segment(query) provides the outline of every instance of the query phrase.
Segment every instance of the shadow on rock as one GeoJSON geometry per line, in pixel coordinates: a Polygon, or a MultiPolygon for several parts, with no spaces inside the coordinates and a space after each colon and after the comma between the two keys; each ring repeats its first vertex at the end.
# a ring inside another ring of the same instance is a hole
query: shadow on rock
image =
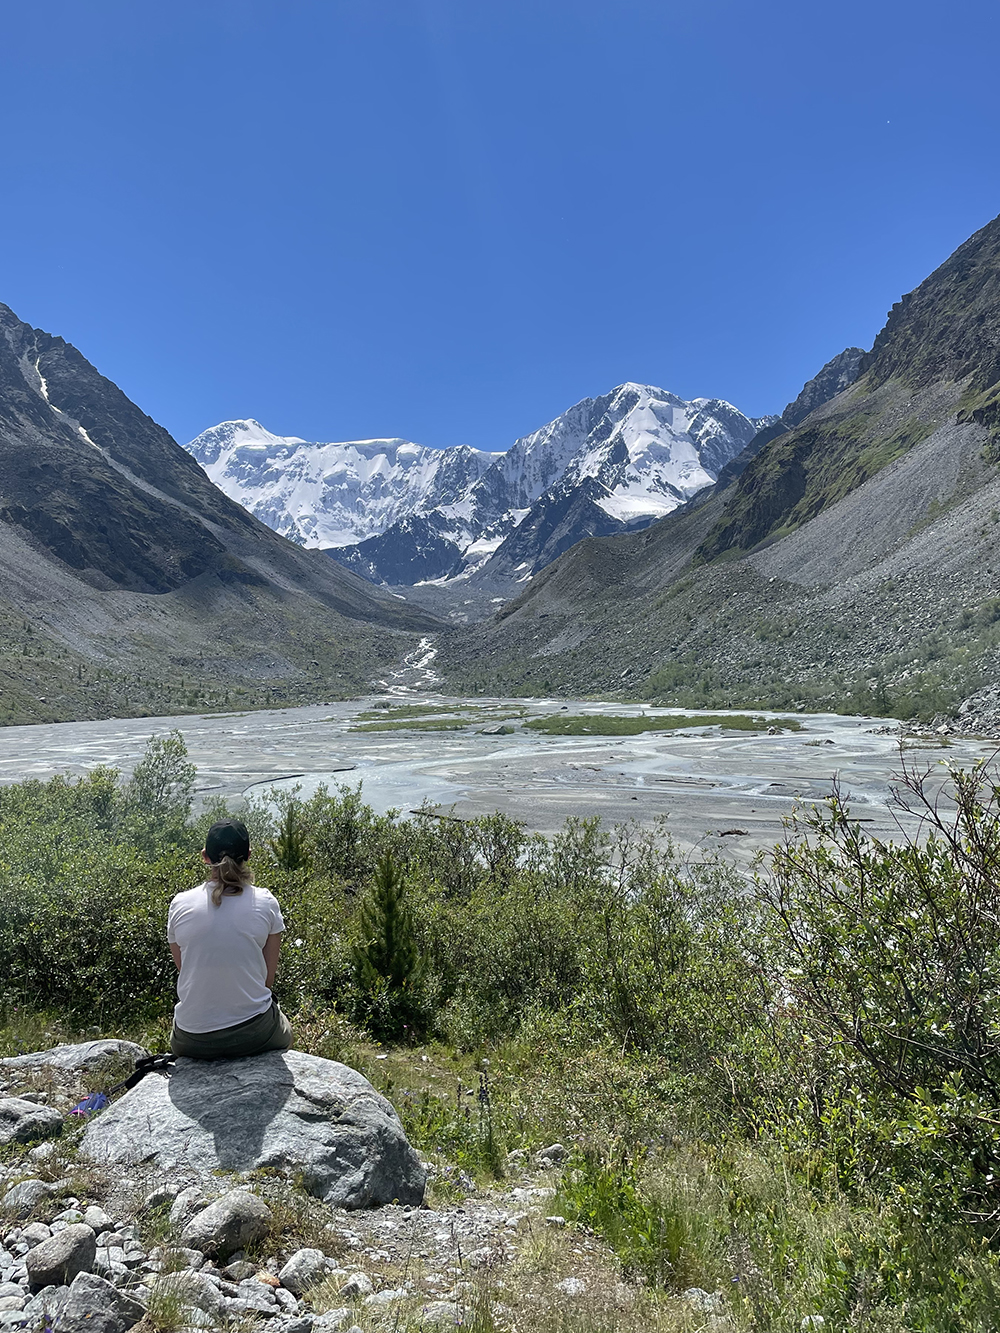
{"type": "Polygon", "coordinates": [[[293,1093],[295,1080],[282,1052],[270,1052],[237,1060],[205,1061],[179,1058],[167,1084],[169,1100],[177,1110],[212,1136],[219,1165],[224,1170],[246,1170],[255,1166],[262,1153],[267,1132],[293,1093]],[[211,1068],[211,1078],[205,1077],[211,1068]]]}

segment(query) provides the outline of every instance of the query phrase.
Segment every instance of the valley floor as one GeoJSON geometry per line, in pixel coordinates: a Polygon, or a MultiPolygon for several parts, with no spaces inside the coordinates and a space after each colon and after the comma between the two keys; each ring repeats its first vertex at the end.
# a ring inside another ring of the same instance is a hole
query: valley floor
{"type": "Polygon", "coordinates": [[[902,740],[896,723],[830,714],[766,715],[779,734],[696,725],[696,713],[682,729],[633,735],[548,735],[525,729],[524,722],[548,716],[668,718],[680,711],[608,703],[450,697],[411,693],[402,699],[371,699],[258,712],[94,721],[4,728],[0,733],[0,782],[84,773],[102,764],[130,772],[150,735],[178,729],[198,770],[197,794],[202,802],[299,787],[307,797],[322,783],[361,785],[363,799],[377,810],[417,809],[425,800],[463,819],[498,809],[536,832],[554,833],[570,815],[599,816],[606,822],[667,820],[666,828],[683,851],[719,851],[746,862],[782,837],[783,824],[800,806],[824,799],[837,786],[869,833],[892,838],[910,826],[890,800],[903,764],[935,770],[942,760],[968,766],[996,752],[996,742],[973,737],[912,737],[902,740]]]}

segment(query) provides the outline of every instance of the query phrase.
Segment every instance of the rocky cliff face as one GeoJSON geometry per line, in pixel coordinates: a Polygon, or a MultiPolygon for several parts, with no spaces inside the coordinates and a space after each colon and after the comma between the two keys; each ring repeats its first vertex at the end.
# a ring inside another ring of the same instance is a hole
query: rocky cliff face
{"type": "Polygon", "coordinates": [[[5,651],[0,677],[0,719],[161,710],[242,690],[248,699],[309,677],[360,683],[372,663],[396,654],[395,633],[428,621],[312,552],[298,551],[214,487],[194,460],[70,344],[21,322],[8,307],[0,306],[0,642],[5,651]]]}

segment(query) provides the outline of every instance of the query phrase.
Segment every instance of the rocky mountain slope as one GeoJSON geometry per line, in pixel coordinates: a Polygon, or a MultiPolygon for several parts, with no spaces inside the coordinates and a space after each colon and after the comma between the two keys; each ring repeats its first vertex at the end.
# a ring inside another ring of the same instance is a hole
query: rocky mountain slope
{"type": "Polygon", "coordinates": [[[206,705],[356,692],[372,672],[405,650],[404,632],[425,628],[430,620],[313,552],[299,550],[222,494],[184,450],[69,344],[20,321],[8,307],[0,305],[0,722],[167,712],[206,705]]]}
{"type": "Polygon", "coordinates": [[[402,586],[430,580],[467,579],[476,574],[483,587],[512,588],[582,537],[643,528],[714,482],[720,468],[744,448],[760,426],[720,399],[686,401],[652,386],[625,384],[598,398],[585,400],[501,454],[489,454],[464,446],[436,451],[398,439],[322,444],[275,436],[253,421],[222,423],[186,446],[221,488],[269,525],[302,544],[328,548],[337,561],[374,582],[402,586]]]}
{"type": "Polygon", "coordinates": [[[912,293],[896,304],[855,381],[810,411],[780,434],[752,447],[712,490],[640,534],[585,541],[536,576],[523,595],[485,626],[450,636],[439,660],[456,686],[501,691],[619,691],[681,703],[767,703],[930,715],[1000,676],[1000,478],[995,463],[1000,394],[1000,223],[998,218],[977,233],[912,293]]]}

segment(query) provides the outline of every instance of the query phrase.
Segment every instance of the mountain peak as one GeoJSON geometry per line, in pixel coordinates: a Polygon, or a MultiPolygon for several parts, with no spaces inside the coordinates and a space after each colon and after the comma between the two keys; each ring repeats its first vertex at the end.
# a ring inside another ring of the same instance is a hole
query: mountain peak
{"type": "MultiPolygon", "coordinates": [[[[535,506],[556,504],[561,518],[524,529],[548,533],[546,549],[571,537],[576,523],[608,531],[641,526],[658,519],[713,482],[720,468],[743,449],[758,427],[724,399],[699,398],[688,402],[657,386],[626,381],[602,395],[581,401],[502,453],[489,453],[462,445],[437,450],[400,439],[321,443],[274,435],[255,420],[225,422],[204,432],[187,446],[215,483],[269,525],[302,545],[340,549],[337,558],[371,579],[408,582],[435,577],[467,576],[495,554],[535,506]],[[414,577],[405,578],[408,560],[414,577]]],[[[536,550],[528,562],[534,568],[540,555],[536,550]]]]}

